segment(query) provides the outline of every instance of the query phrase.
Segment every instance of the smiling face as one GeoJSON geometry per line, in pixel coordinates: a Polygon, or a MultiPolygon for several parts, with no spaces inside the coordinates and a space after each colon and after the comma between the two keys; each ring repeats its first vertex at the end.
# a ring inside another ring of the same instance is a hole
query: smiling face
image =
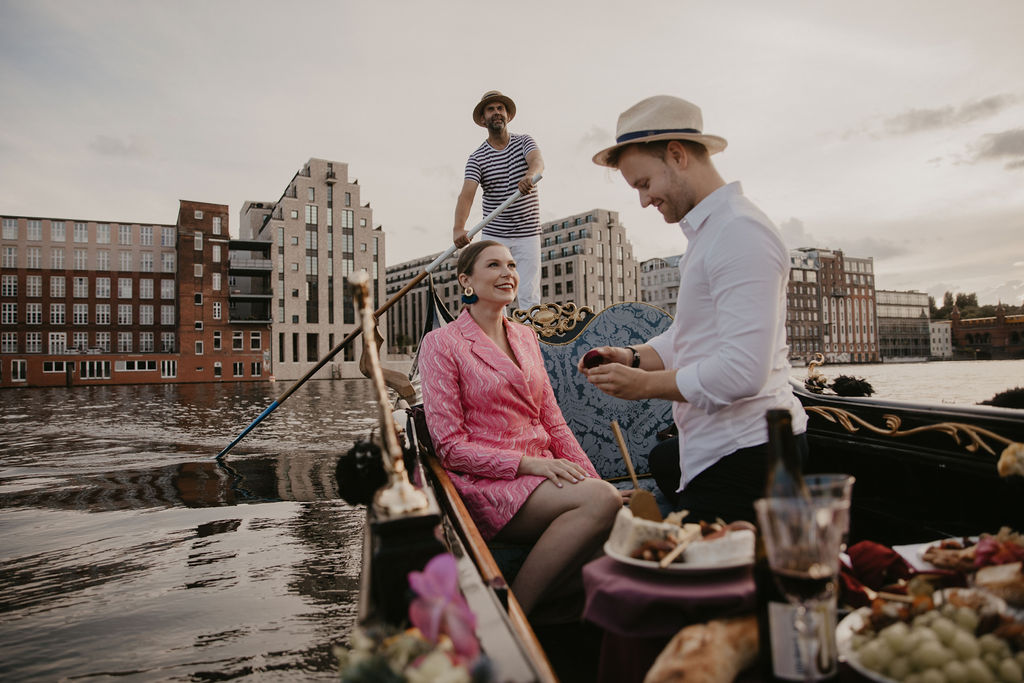
{"type": "Polygon", "coordinates": [[[508,119],[508,115],[504,104],[499,101],[494,101],[486,104],[483,110],[483,118],[489,130],[496,132],[500,132],[507,125],[508,119]]]}
{"type": "Polygon", "coordinates": [[[508,249],[501,245],[493,245],[485,248],[480,252],[471,267],[469,273],[461,273],[458,278],[462,287],[472,287],[481,302],[503,305],[511,303],[515,298],[518,290],[519,278],[514,259],[508,249]]]}
{"type": "Polygon", "coordinates": [[[687,179],[687,152],[681,145],[669,143],[663,158],[642,149],[640,145],[631,145],[624,150],[618,160],[618,168],[629,185],[637,190],[642,208],[652,205],[659,210],[667,223],[679,223],[698,202],[692,185],[687,179]]]}

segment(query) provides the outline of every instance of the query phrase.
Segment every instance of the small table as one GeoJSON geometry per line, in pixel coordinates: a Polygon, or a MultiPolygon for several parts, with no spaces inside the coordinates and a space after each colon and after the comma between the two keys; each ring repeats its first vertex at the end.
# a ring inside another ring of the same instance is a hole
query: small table
{"type": "Polygon", "coordinates": [[[599,666],[598,683],[640,683],[658,655],[680,629],[690,624],[751,613],[755,607],[755,586],[751,567],[706,574],[661,573],[627,565],[606,556],[584,565],[583,576],[586,602],[583,617],[604,630],[599,666]]]}

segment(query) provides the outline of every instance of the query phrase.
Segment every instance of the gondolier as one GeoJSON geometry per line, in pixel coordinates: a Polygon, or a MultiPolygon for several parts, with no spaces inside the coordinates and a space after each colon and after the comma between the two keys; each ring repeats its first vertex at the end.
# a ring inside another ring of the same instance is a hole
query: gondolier
{"type": "Polygon", "coordinates": [[[539,198],[531,178],[544,170],[544,164],[539,147],[529,134],[510,134],[507,125],[516,115],[516,105],[512,99],[497,90],[485,92],[473,110],[473,122],[488,129],[487,139],[471,154],[466,162],[463,187],[458,197],[454,216],[453,243],[460,248],[466,246],[471,239],[465,228],[478,187],[483,187],[483,210],[486,215],[517,190],[524,196],[483,230],[484,238],[497,241],[509,248],[516,262],[521,282],[517,301],[518,309],[526,310],[540,303],[540,239],[539,198]]]}

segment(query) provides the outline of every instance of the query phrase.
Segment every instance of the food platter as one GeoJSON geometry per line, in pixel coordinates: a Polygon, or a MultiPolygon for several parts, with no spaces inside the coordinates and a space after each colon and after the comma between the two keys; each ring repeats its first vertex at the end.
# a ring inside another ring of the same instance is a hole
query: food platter
{"type": "Polygon", "coordinates": [[[701,564],[689,562],[674,562],[663,568],[660,566],[659,562],[634,558],[620,552],[613,547],[610,542],[606,542],[603,549],[607,555],[617,561],[625,564],[661,573],[684,574],[700,575],[725,571],[751,566],[754,560],[753,556],[731,559],[721,563],[701,564]]]}
{"type": "MultiPolygon", "coordinates": [[[[838,623],[835,634],[838,657],[841,662],[845,662],[861,676],[868,680],[878,683],[899,683],[894,679],[890,678],[868,668],[861,663],[853,645],[854,635],[863,630],[871,615],[871,607],[861,607],[850,613],[838,623]]],[[[984,609],[1002,613],[1006,612],[1006,603],[997,597],[975,589],[952,588],[937,592],[934,597],[936,608],[941,607],[951,594],[959,592],[970,597],[984,609]]]]}

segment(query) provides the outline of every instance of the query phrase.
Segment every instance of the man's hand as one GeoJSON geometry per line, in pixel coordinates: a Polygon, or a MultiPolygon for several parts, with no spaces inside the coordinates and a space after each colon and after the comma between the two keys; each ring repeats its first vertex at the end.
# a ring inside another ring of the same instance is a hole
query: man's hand
{"type": "Polygon", "coordinates": [[[571,461],[559,458],[552,459],[530,456],[522,456],[516,475],[533,475],[545,477],[561,488],[563,479],[574,484],[586,478],[587,474],[583,468],[571,461]]]}
{"type": "Polygon", "coordinates": [[[600,355],[603,363],[618,363],[629,366],[632,362],[632,353],[628,348],[620,347],[602,346],[593,349],[582,356],[578,362],[577,369],[582,373],[589,376],[589,372],[594,368],[587,368],[583,360],[592,352],[595,352],[600,355]]]}
{"type": "Polygon", "coordinates": [[[457,227],[453,229],[453,241],[455,245],[460,248],[467,246],[470,242],[468,231],[464,228],[459,228],[457,227]]]}
{"type": "MultiPolygon", "coordinates": [[[[651,370],[635,369],[619,362],[602,364],[588,370],[582,370],[589,382],[605,393],[614,397],[629,400],[657,398],[680,402],[685,401],[675,382],[675,370],[651,370]]],[[[626,353],[631,353],[626,349],[626,353]]]]}
{"type": "Polygon", "coordinates": [[[518,189],[520,193],[525,196],[533,191],[534,185],[532,181],[532,175],[528,174],[519,181],[518,185],[518,189]]]}

